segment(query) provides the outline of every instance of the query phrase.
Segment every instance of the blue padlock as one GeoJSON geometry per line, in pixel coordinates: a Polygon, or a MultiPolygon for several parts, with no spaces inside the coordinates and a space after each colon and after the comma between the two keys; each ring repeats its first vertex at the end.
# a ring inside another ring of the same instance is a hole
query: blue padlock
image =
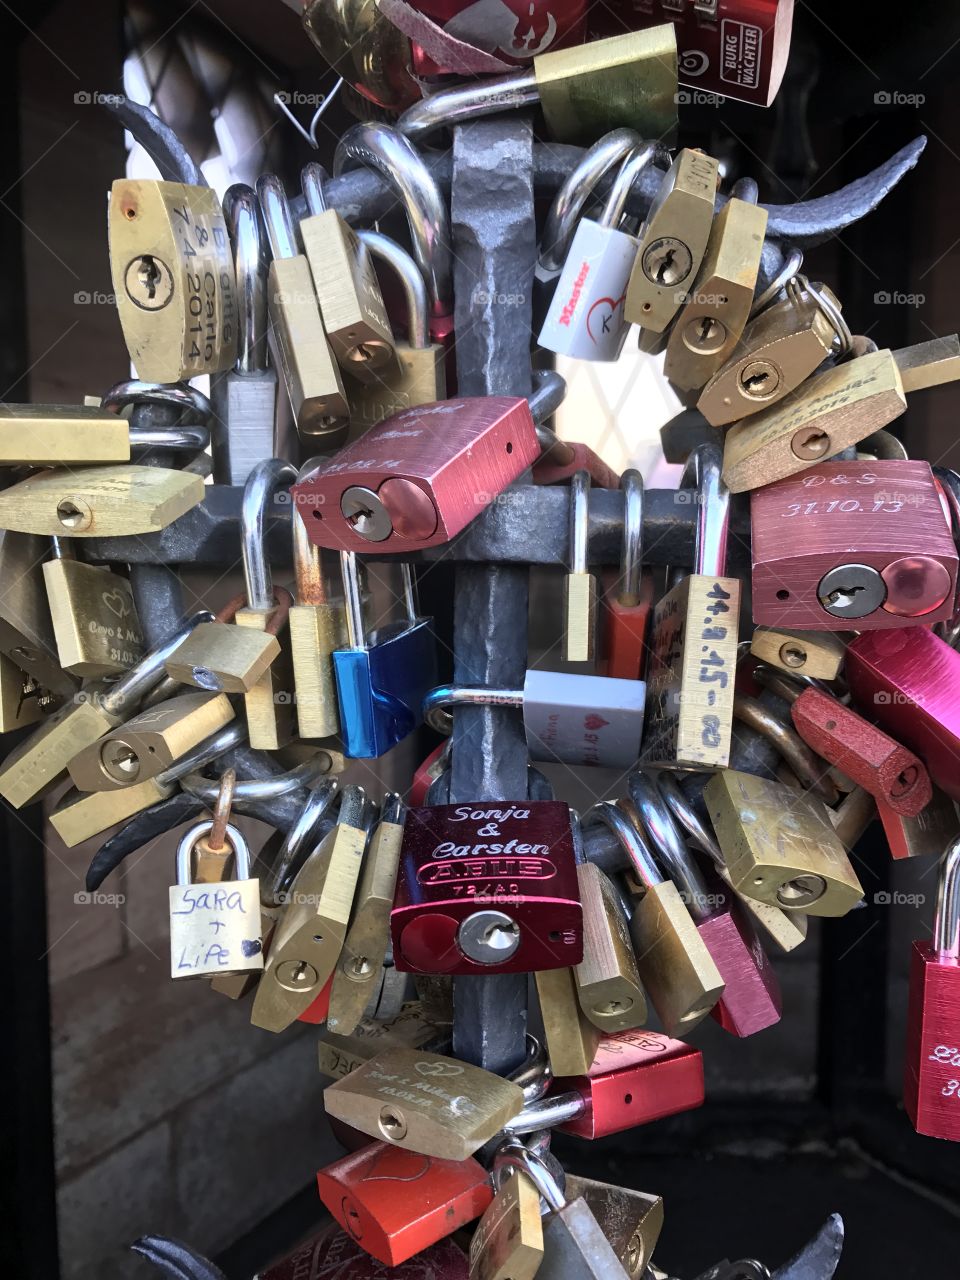
{"type": "Polygon", "coordinates": [[[406,620],[390,623],[366,635],[356,554],[343,550],[340,554],[344,591],[349,647],[333,652],[344,754],[351,758],[377,758],[392,748],[422,723],[421,707],[425,694],[437,681],[436,643],[429,618],[419,618],[412,572],[409,565],[402,565],[406,620]]]}

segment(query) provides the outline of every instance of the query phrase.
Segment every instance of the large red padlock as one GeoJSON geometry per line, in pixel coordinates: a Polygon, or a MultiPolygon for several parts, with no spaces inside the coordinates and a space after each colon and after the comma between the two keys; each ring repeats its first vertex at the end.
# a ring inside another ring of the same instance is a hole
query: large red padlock
{"type": "Polygon", "coordinates": [[[949,845],[941,866],[932,940],[915,942],[912,947],[904,1079],[904,1106],[918,1133],[960,1142],[960,955],[960,837],[949,845]]]}
{"type": "MultiPolygon", "coordinates": [[[[527,65],[537,56],[550,50],[580,43],[585,39],[587,0],[413,0],[413,7],[433,20],[449,35],[494,56],[511,65],[527,65]]],[[[431,57],[415,40],[412,44],[412,66],[416,75],[426,77],[447,71],[440,57],[431,57]]]]}

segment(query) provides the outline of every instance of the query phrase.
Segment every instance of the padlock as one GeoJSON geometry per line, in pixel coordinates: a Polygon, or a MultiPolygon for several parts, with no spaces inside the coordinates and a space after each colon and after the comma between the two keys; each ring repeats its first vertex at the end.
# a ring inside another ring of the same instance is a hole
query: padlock
{"type": "Polygon", "coordinates": [[[178,979],[262,970],[263,960],[260,927],[259,880],[249,878],[249,846],[239,830],[230,823],[226,828],[226,836],[234,850],[237,874],[236,880],[210,886],[190,884],[190,863],[196,841],[213,827],[213,820],[206,820],[191,827],[180,840],[177,853],[177,884],[169,888],[171,959],[171,978],[178,979]]]}
{"type": "MultiPolygon", "coordinates": [[[[235,624],[266,632],[279,602],[273,586],[270,564],[265,545],[268,513],[272,502],[290,501],[285,491],[297,474],[296,469],[281,459],[272,459],[259,462],[251,472],[244,488],[241,510],[241,547],[247,604],[236,611],[235,624]]],[[[275,750],[287,744],[293,735],[293,682],[288,639],[283,633],[277,635],[283,651],[244,696],[250,744],[255,749],[275,750]]]]}
{"type": "Polygon", "coordinates": [[[125,462],[130,460],[130,428],[128,422],[114,413],[101,408],[98,401],[96,406],[0,403],[0,466],[57,466],[125,462]]]}
{"type": "Polygon", "coordinates": [[[32,677],[18,667],[11,659],[0,653],[0,734],[23,728],[42,720],[60,705],[60,699],[45,689],[32,677]]]}
{"type": "Polygon", "coordinates": [[[670,23],[648,31],[629,33],[535,56],[532,71],[485,77],[465,91],[461,88],[437,92],[406,110],[396,124],[400,132],[417,142],[444,125],[502,112],[505,101],[516,107],[540,104],[548,134],[555,141],[590,145],[600,134],[619,127],[629,127],[650,138],[670,137],[677,125],[676,36],[670,23]]]}
{"type": "MultiPolygon", "coordinates": [[[[584,41],[587,9],[586,0],[535,0],[532,4],[513,0],[495,11],[475,0],[418,0],[415,8],[440,25],[448,35],[495,56],[499,61],[521,66],[530,63],[534,57],[550,50],[580,44],[584,41]]],[[[419,76],[426,77],[463,69],[446,65],[442,49],[429,54],[418,44],[414,42],[412,69],[419,76]]]]}
{"type": "Polygon", "coordinates": [[[303,440],[335,436],[343,431],[348,417],[348,406],[339,370],[326,336],[307,259],[299,250],[299,241],[282,182],[275,175],[263,175],[257,181],[257,191],[272,255],[268,279],[268,309],[277,356],[299,436],[303,440]]]}
{"type": "Polygon", "coordinates": [[[795,672],[828,682],[836,679],[842,667],[846,646],[842,638],[829,632],[800,631],[782,627],[755,626],[750,643],[750,654],[762,662],[789,672],[795,672]]]}
{"type": "Polygon", "coordinates": [[[526,802],[435,806],[409,810],[406,817],[395,898],[390,920],[395,963],[401,971],[464,974],[513,973],[572,966],[583,959],[583,915],[580,903],[569,808],[564,802],[526,802]]]}
{"type": "Polygon", "coordinates": [[[381,422],[301,481],[292,489],[296,510],[316,545],[355,552],[381,551],[402,554],[447,543],[529,467],[541,452],[527,400],[513,397],[476,397],[452,399],[403,411],[381,422]]]}
{"type": "Polygon", "coordinates": [[[866,438],[901,415],[907,407],[898,368],[890,350],[879,350],[838,365],[807,379],[786,404],[776,404],[731,427],[724,439],[724,479],[732,492],[745,492],[811,469],[814,464],[866,438]]]}
{"type": "Polygon", "coordinates": [[[392,1268],[398,1266],[481,1215],[491,1202],[494,1194],[486,1170],[473,1158],[457,1161],[397,1148],[379,1140],[345,1156],[317,1173],[320,1199],[336,1220],[367,1253],[392,1268]]]}
{"type": "Polygon", "coordinates": [[[850,351],[853,336],[842,316],[839,301],[826,285],[812,285],[804,276],[794,276],[786,285],[786,299],[773,303],[748,321],[731,359],[716,372],[700,393],[696,406],[711,425],[718,427],[753,417],[798,390],[828,357],[844,358],[850,351]]]}
{"type": "Polygon", "coordinates": [[[359,230],[356,237],[374,259],[387,265],[398,280],[405,305],[406,341],[395,341],[396,363],[381,372],[377,380],[370,383],[353,382],[346,386],[350,409],[351,439],[400,411],[442,400],[446,395],[445,350],[441,344],[430,342],[427,291],[423,276],[410,255],[393,240],[375,231],[359,230]]]}
{"type": "Polygon", "coordinates": [[[492,1173],[495,1190],[494,1199],[478,1221],[470,1243],[470,1280],[534,1280],[544,1254],[539,1191],[527,1174],[518,1168],[500,1168],[495,1154],[492,1173]]]}
{"type": "Polygon", "coordinates": [[[561,640],[561,657],[564,662],[593,662],[596,649],[597,603],[597,579],[588,569],[588,535],[590,479],[588,472],[580,470],[571,477],[569,489],[570,501],[568,572],[564,575],[563,592],[563,622],[561,640]]]}
{"type": "Polygon", "coordinates": [[[390,917],[393,904],[404,829],[404,804],[398,793],[390,792],[384,798],[377,824],[364,860],[353,912],[334,975],[326,1024],[331,1032],[344,1036],[354,1032],[373,993],[390,944],[390,917]]]}
{"type": "Polygon", "coordinates": [[[129,464],[41,470],[0,491],[0,526],[9,530],[70,538],[113,537],[159,532],[200,503],[206,495],[202,476],[192,472],[129,464]]]}
{"type": "Polygon", "coordinates": [[[645,143],[630,151],[620,165],[598,220],[582,218],[577,227],[539,335],[539,345],[558,354],[599,362],[617,361],[622,351],[629,327],[624,317],[623,307],[627,284],[638,250],[637,238],[620,229],[627,199],[634,181],[656,154],[655,143],[645,143]]]}
{"type": "Polygon", "coordinates": [[[388,1280],[436,1280],[468,1280],[469,1275],[467,1259],[462,1251],[452,1239],[441,1240],[399,1266],[385,1269],[383,1264],[371,1257],[348,1231],[340,1229],[337,1223],[329,1222],[319,1234],[301,1244],[290,1254],[257,1273],[253,1280],[318,1280],[335,1276],[342,1280],[388,1280]]]}
{"type": "Polygon", "coordinates": [[[302,14],[303,29],[324,61],[360,98],[392,112],[400,111],[420,98],[420,86],[410,73],[410,41],[378,8],[374,0],[351,0],[332,6],[325,0],[306,0],[302,14]]]}
{"type": "Polygon", "coordinates": [[[363,382],[376,383],[396,367],[393,334],[378,281],[368,252],[348,224],[335,209],[327,207],[322,187],[326,176],[320,164],[311,161],[302,169],[301,184],[308,215],[300,220],[299,233],[310,269],[328,341],[342,370],[363,382]]]}
{"type": "Polygon", "coordinates": [[[106,569],[80,562],[67,539],[55,537],[52,541],[54,558],[43,563],[43,575],[60,662],[64,670],[78,676],[99,676],[114,675],[127,670],[143,657],[143,639],[129,581],[106,569]]]}
{"type": "Polygon", "coordinates": [[[235,366],[211,381],[211,397],[215,410],[211,425],[213,474],[215,484],[244,485],[253,467],[266,457],[277,456],[277,372],[269,363],[267,302],[269,258],[256,191],[239,182],[227,188],[223,201],[224,218],[231,243],[238,291],[237,350],[235,366]]]}
{"type": "Polygon", "coordinates": [[[642,680],[645,676],[649,619],[654,605],[653,572],[643,570],[643,521],[644,501],[643,478],[637,470],[629,469],[623,473],[620,483],[624,496],[623,537],[619,574],[605,577],[602,601],[604,674],[613,678],[642,680]]]}
{"type": "Polygon", "coordinates": [[[939,787],[934,787],[932,799],[918,815],[909,818],[897,812],[881,799],[876,800],[876,809],[881,821],[891,857],[897,860],[909,857],[932,855],[941,851],[960,831],[960,822],[954,802],[939,787]]]}
{"type": "Polygon", "coordinates": [[[719,178],[719,162],[701,151],[685,148],[679,151],[661,182],[639,234],[639,248],[627,285],[624,303],[624,315],[628,323],[636,323],[646,330],[660,334],[667,329],[686,299],[687,292],[696,278],[705,255],[712,225],[719,178]]]}
{"type": "Polygon", "coordinates": [[[650,1263],[663,1227],[664,1209],[662,1196],[621,1187],[566,1173],[564,1193],[571,1199],[583,1198],[631,1280],[640,1280],[650,1263]]]}
{"type": "Polygon", "coordinates": [[[579,1001],[574,968],[554,968],[534,973],[549,1060],[553,1074],[578,1074],[585,1071],[595,1055],[601,1036],[600,1030],[586,1016],[579,1001]]]}
{"type": "Polygon", "coordinates": [[[422,703],[436,677],[436,648],[431,619],[419,617],[415,591],[415,579],[409,565],[401,565],[406,619],[376,628],[368,637],[366,632],[356,557],[352,551],[340,552],[348,646],[333,653],[344,754],[351,758],[377,758],[404,739],[422,722],[422,703]]]}
{"type": "Polygon", "coordinates": [[[724,981],[712,956],[698,933],[675,884],[663,876],[639,829],[622,809],[610,802],[600,802],[585,815],[584,822],[601,821],[611,829],[621,842],[637,880],[646,888],[636,901],[630,923],[630,933],[641,978],[649,998],[668,1036],[679,1030],[687,1033],[708,1014],[724,993],[724,981]]]}
{"type": "Polygon", "coordinates": [[[510,1142],[499,1149],[498,1162],[501,1167],[509,1162],[528,1175],[551,1209],[542,1220],[543,1240],[543,1259],[536,1273],[539,1280],[626,1280],[628,1275],[583,1197],[567,1201],[543,1158],[519,1142],[510,1142]]]}
{"type": "Polygon", "coordinates": [[[256,993],[250,1019],[253,1025],[276,1032],[282,1031],[313,1003],[314,999],[331,978],[345,938],[367,839],[365,824],[365,793],[358,785],[342,788],[337,823],[306,861],[285,893],[286,909],[276,927],[264,973],[256,993]]]}
{"type": "Polygon", "coordinates": [[[46,545],[40,538],[0,528],[0,652],[35,679],[40,686],[59,698],[72,696],[79,690],[79,680],[61,668],[42,571],[46,545]]]}
{"type": "Polygon", "coordinates": [[[960,799],[960,789],[956,761],[960,747],[960,719],[957,714],[955,692],[960,675],[960,654],[925,626],[915,626],[896,631],[877,631],[859,635],[848,644],[844,673],[854,704],[896,739],[920,755],[934,784],[955,800],[960,799]]]}
{"type": "Polygon", "coordinates": [[[161,383],[173,383],[230,368],[237,356],[237,300],[234,267],[226,226],[218,197],[212,188],[158,180],[123,178],[112,183],[108,223],[111,272],[117,309],[127,350],[140,378],[161,383]]]}
{"type": "Polygon", "coordinates": [[[654,608],[649,687],[651,705],[641,755],[644,767],[709,769],[726,767],[730,757],[741,582],[725,575],[731,498],[720,476],[719,448],[705,445],[692,453],[680,485],[692,471],[698,493],[698,507],[694,571],[664,596],[654,608]]]}
{"type": "Polygon", "coordinates": [[[734,885],[713,832],[708,823],[702,822],[699,815],[687,798],[674,775],[665,771],[658,775],[658,787],[675,819],[694,846],[710,858],[714,869],[732,893],[736,893],[740,904],[769,940],[784,952],[792,951],[806,939],[808,928],[807,917],[798,911],[785,911],[778,906],[739,893],[734,885]]]}
{"type": "Polygon", "coordinates": [[[505,1125],[505,1132],[517,1135],[555,1126],[561,1131],[591,1141],[703,1105],[705,1095],[702,1053],[689,1045],[665,1035],[634,1030],[619,1034],[631,1037],[629,1043],[608,1035],[602,1036],[595,1057],[588,1070],[575,1077],[557,1077],[545,1098],[528,1103],[519,1114],[505,1125]],[[606,1050],[607,1045],[625,1047],[625,1053],[606,1050]]]}
{"type": "Polygon", "coordinates": [[[608,1032],[641,1026],[646,1019],[646,1003],[629,934],[628,921],[615,889],[606,875],[592,863],[582,862],[576,867],[583,913],[583,959],[575,968],[578,999],[585,1015],[602,1031],[608,1032]]]}
{"type": "Polygon", "coordinates": [[[204,609],[186,619],[134,667],[111,684],[99,685],[78,694],[60,709],[52,713],[29,738],[7,755],[0,770],[0,793],[15,809],[42,797],[58,782],[74,756],[121,723],[140,701],[164,676],[164,660],[179,644],[192,627],[213,617],[204,609]]]}
{"type": "Polygon", "coordinates": [[[836,631],[911,628],[949,618],[953,613],[957,579],[957,552],[936,481],[927,462],[916,459],[821,463],[798,475],[757,490],[751,496],[752,562],[752,609],[754,622],[800,630],[836,631]]]}
{"type": "Polygon", "coordinates": [[[347,641],[343,602],[328,599],[322,550],[310,541],[305,523],[294,514],[291,520],[296,597],[297,601],[289,610],[289,632],[299,738],[325,738],[337,733],[340,727],[332,655],[335,650],[344,646],[347,641]]]}
{"type": "Polygon", "coordinates": [[[337,1080],[357,1069],[378,1054],[396,1047],[422,1048],[442,1046],[449,1038],[449,1027],[445,1030],[429,1019],[420,1001],[410,1001],[403,1005],[399,1013],[389,1021],[376,1021],[364,1015],[349,1033],[338,1033],[328,1024],[318,1045],[318,1065],[320,1074],[337,1080]]]}
{"type": "Polygon", "coordinates": [[[71,760],[67,769],[77,790],[103,792],[126,788],[154,777],[234,719],[235,711],[227,695],[196,692],[181,694],[141,712],[78,753],[71,760]]]}
{"type": "Polygon", "coordinates": [[[686,848],[666,803],[652,779],[638,772],[631,774],[628,781],[629,797],[618,802],[635,826],[643,830],[651,842],[655,858],[677,886],[699,934],[714,961],[724,983],[723,994],[710,1014],[724,1029],[743,1039],[779,1022],[782,1012],[782,996],[776,975],[747,916],[730,893],[724,893],[716,882],[712,885],[686,848]]]}
{"type": "Polygon", "coordinates": [[[956,837],[947,846],[940,865],[932,938],[912,943],[908,1013],[904,1068],[904,1106],[916,1132],[951,1141],[960,1140],[960,983],[960,842],[956,837]]]}
{"type": "Polygon", "coordinates": [[[248,603],[245,593],[234,597],[219,610],[214,621],[197,627],[165,664],[168,676],[174,681],[210,691],[229,693],[246,693],[255,687],[282,651],[276,635],[286,624],[292,612],[290,593],[281,588],[273,588],[277,606],[271,613],[263,632],[233,624],[237,612],[248,603]]]}
{"type": "Polygon", "coordinates": [[[798,733],[814,751],[871,795],[882,798],[887,806],[907,817],[916,817],[932,798],[932,788],[926,768],[919,758],[853,710],[821,690],[807,687],[801,692],[791,706],[791,718],[798,733]]]}
{"type": "Polygon", "coordinates": [[[433,783],[443,775],[449,767],[451,741],[447,738],[427,756],[416,769],[408,793],[408,800],[410,807],[421,807],[426,804],[428,793],[433,783]]]}
{"type": "Polygon", "coordinates": [[[830,822],[825,806],[814,797],[770,780],[728,769],[710,779],[703,794],[733,884],[744,893],[783,908],[823,916],[844,916],[860,899],[864,891],[830,822]]]}
{"type": "Polygon", "coordinates": [[[642,734],[646,687],[642,681],[530,669],[526,672],[522,691],[447,685],[431,690],[423,702],[424,719],[439,732],[450,734],[453,720],[445,708],[468,704],[522,707],[527,748],[533,760],[626,769],[636,763],[642,734]]]}
{"type": "Polygon", "coordinates": [[[324,1088],[324,1103],[327,1113],[374,1137],[407,1150],[451,1160],[466,1160],[523,1108],[523,1090],[516,1084],[468,1063],[426,1051],[397,1047],[374,1057],[353,1072],[324,1088]]]}
{"type": "Polygon", "coordinates": [[[734,352],[748,319],[753,299],[767,223],[767,210],[740,199],[730,198],[714,219],[701,268],[676,319],[666,344],[664,374],[682,397],[699,391],[734,352]]]}
{"type": "Polygon", "coordinates": [[[731,99],[768,108],[778,93],[787,66],[790,49],[794,8],[792,0],[644,0],[644,4],[608,12],[595,10],[591,16],[591,32],[597,23],[601,31],[608,25],[619,31],[624,24],[642,29],[667,20],[675,26],[677,40],[680,84],[688,88],[679,94],[680,103],[731,99]]]}

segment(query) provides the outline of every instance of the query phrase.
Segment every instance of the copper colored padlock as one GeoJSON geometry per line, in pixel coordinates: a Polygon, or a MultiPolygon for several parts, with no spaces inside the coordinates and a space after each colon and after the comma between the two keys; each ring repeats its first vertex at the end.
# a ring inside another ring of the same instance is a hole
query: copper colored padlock
{"type": "Polygon", "coordinates": [[[487,1173],[473,1157],[459,1163],[397,1148],[386,1143],[374,1142],[319,1171],[317,1176],[320,1198],[337,1221],[368,1254],[393,1267],[453,1233],[456,1229],[480,1216],[494,1197],[487,1173]]]}
{"type": "Polygon", "coordinates": [[[550,445],[532,468],[532,478],[535,485],[547,485],[568,482],[577,471],[584,470],[589,474],[592,485],[598,488],[617,489],[620,485],[620,477],[588,446],[579,442],[569,442],[558,438],[555,443],[550,445]]]}

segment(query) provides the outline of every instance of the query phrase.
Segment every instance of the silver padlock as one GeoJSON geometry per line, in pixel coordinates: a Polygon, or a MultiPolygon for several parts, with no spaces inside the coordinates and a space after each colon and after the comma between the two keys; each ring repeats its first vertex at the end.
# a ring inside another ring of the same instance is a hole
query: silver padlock
{"type": "Polygon", "coordinates": [[[625,319],[623,307],[627,285],[638,250],[638,238],[618,228],[624,213],[627,197],[638,174],[656,155],[654,143],[647,143],[632,149],[621,163],[598,221],[582,218],[576,230],[539,337],[539,345],[560,354],[596,362],[614,362],[621,353],[629,327],[625,319]]]}
{"type": "Polygon", "coordinates": [[[191,885],[191,857],[198,841],[213,829],[213,820],[206,820],[191,827],[180,840],[177,853],[177,884],[169,888],[171,959],[171,978],[177,979],[246,973],[263,969],[259,880],[250,876],[250,852],[246,839],[233,824],[226,824],[225,837],[234,850],[237,880],[191,885]]]}
{"type": "Polygon", "coordinates": [[[443,685],[430,691],[423,703],[424,719],[440,733],[452,732],[452,718],[446,708],[467,705],[503,705],[521,707],[528,750],[532,760],[613,768],[631,768],[637,761],[643,727],[646,685],[642,681],[536,670],[527,670],[522,691],[471,686],[443,685]]]}

